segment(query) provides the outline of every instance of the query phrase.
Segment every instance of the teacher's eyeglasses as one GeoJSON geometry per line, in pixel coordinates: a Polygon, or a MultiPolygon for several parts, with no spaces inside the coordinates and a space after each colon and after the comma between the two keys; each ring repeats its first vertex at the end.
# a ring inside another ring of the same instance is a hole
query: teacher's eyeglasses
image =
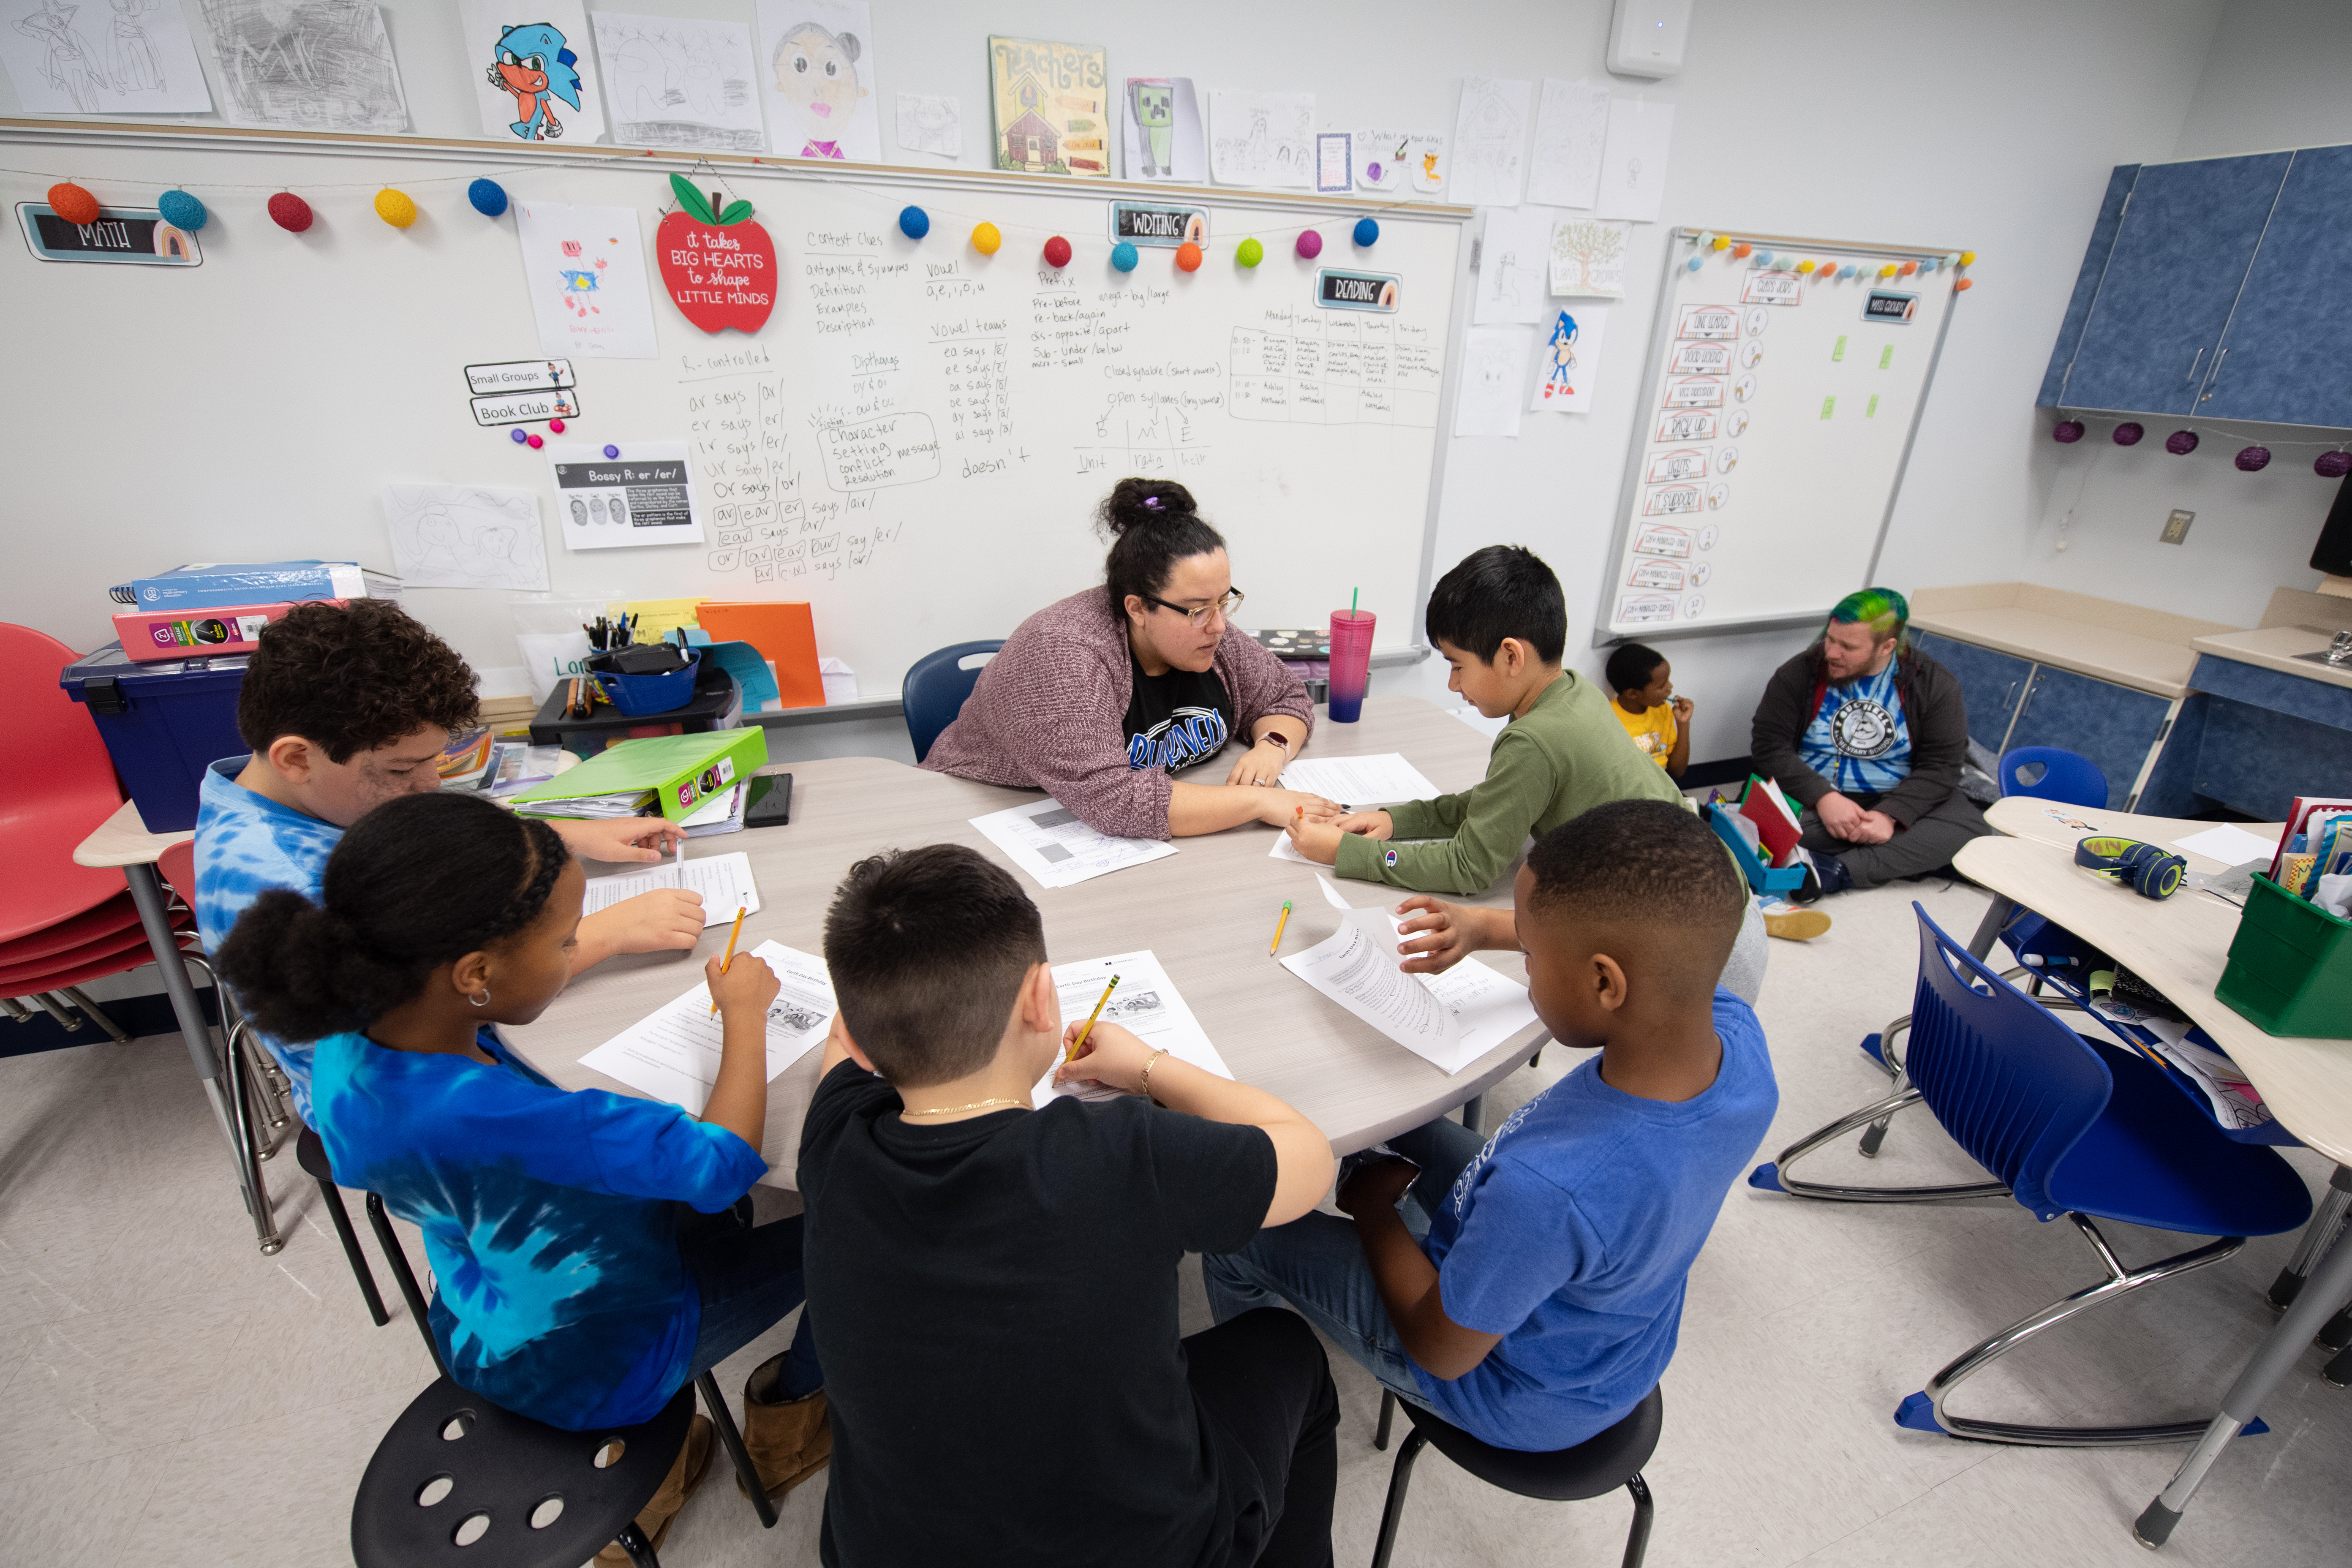
{"type": "Polygon", "coordinates": [[[1149,605],[1176,613],[1186,617],[1194,629],[1204,629],[1210,623],[1213,616],[1223,615],[1229,622],[1234,611],[1244,603],[1244,595],[1237,590],[1233,590],[1206,605],[1188,608],[1148,595],[1140,595],[1149,605]]]}

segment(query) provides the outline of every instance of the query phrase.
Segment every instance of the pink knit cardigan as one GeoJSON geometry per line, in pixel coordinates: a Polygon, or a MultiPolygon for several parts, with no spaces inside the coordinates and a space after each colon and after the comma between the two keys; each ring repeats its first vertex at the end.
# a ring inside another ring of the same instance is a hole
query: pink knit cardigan
{"type": "MultiPolygon", "coordinates": [[[[1045,790],[1096,830],[1118,837],[1167,839],[1171,782],[1166,770],[1130,768],[1122,725],[1132,694],[1132,668],[1126,623],[1112,616],[1105,591],[1098,586],[1046,606],[1024,620],[982,673],[959,718],[938,736],[922,767],[998,785],[1045,790]]],[[[1301,679],[1243,631],[1228,626],[1212,664],[1235,705],[1237,738],[1245,740],[1259,719],[1284,714],[1312,725],[1312,710],[1301,679]]]]}

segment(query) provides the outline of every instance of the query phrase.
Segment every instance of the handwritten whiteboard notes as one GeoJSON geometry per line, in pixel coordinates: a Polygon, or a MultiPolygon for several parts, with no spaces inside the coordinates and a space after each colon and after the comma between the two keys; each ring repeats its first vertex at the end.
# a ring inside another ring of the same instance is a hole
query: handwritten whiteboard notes
{"type": "Polygon", "coordinates": [[[1230,413],[1238,419],[1325,425],[1373,424],[1435,428],[1443,352],[1423,327],[1341,313],[1283,309],[1266,310],[1261,326],[1234,328],[1231,335],[1230,413]]]}
{"type": "Polygon", "coordinates": [[[849,492],[916,482],[937,477],[940,471],[940,446],[929,415],[911,413],[821,428],[818,433],[827,482],[834,490],[849,492]]]}

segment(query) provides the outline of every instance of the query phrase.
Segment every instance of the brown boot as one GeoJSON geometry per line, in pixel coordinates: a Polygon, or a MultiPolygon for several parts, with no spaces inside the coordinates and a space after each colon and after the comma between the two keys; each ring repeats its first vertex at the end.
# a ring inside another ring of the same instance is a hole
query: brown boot
{"type": "MultiPolygon", "coordinates": [[[[822,1389],[794,1401],[775,1398],[784,1356],[781,1353],[755,1369],[745,1384],[743,1439],[770,1500],[776,1500],[829,1463],[832,1443],[826,1396],[822,1389]]],[[[740,1474],[736,1481],[739,1492],[745,1491],[740,1474]]]]}
{"type": "MultiPolygon", "coordinates": [[[[686,1441],[661,1487],[636,1517],[636,1525],[657,1554],[672,1521],[706,1477],[712,1455],[714,1428],[709,1418],[698,1413],[692,1417],[686,1441]]],[[[631,1561],[625,1550],[615,1542],[600,1550],[594,1561],[610,1568],[627,1568],[631,1561]]]]}

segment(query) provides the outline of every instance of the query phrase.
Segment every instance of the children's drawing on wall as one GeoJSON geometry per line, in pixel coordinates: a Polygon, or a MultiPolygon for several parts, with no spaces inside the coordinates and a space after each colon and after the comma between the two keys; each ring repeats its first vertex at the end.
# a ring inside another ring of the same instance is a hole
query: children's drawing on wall
{"type": "Polygon", "coordinates": [[[1522,389],[1526,383],[1530,333],[1522,326],[1472,326],[1466,334],[1463,361],[1463,379],[1456,395],[1455,437],[1491,436],[1516,437],[1519,432],[1522,389]]]}
{"type": "Polygon", "coordinates": [[[1106,178],[1110,174],[1108,149],[1111,88],[1105,52],[1101,47],[991,36],[988,41],[992,91],[993,163],[999,169],[1106,178]]]}
{"type": "Polygon", "coordinates": [[[768,114],[770,150],[789,156],[880,163],[882,159],[878,100],[873,92],[876,72],[870,9],[856,0],[760,0],[759,18],[762,59],[761,83],[768,114]]]}
{"type": "Polygon", "coordinates": [[[1444,186],[1443,155],[1446,139],[1439,133],[1383,129],[1358,130],[1350,133],[1355,187],[1360,191],[1398,192],[1409,189],[1423,195],[1435,194],[1444,186]]]}
{"type": "Polygon", "coordinates": [[[1477,324],[1535,323],[1549,314],[1547,283],[1548,256],[1554,214],[1538,206],[1486,209],[1477,255],[1473,321],[1477,324]]]}
{"type": "Polygon", "coordinates": [[[527,285],[544,353],[553,356],[651,359],[657,352],[645,258],[636,211],[630,207],[576,206],[552,203],[518,202],[514,209],[527,285]]]}
{"type": "Polygon", "coordinates": [[[26,111],[75,113],[204,111],[213,107],[179,0],[0,0],[0,58],[26,111]]]}
{"type": "Polygon", "coordinates": [[[502,0],[459,0],[466,75],[471,79],[484,134],[501,141],[597,142],[606,136],[602,90],[596,84],[589,41],[590,30],[583,0],[524,0],[520,5],[502,0]]]}
{"type": "Polygon", "coordinates": [[[960,100],[951,96],[901,93],[897,98],[897,142],[902,151],[922,153],[952,160],[961,158],[962,148],[960,100]]]}
{"type": "Polygon", "coordinates": [[[1465,78],[1452,144],[1451,197],[1454,201],[1473,205],[1516,205],[1521,198],[1523,151],[1527,137],[1531,84],[1525,80],[1465,78]]]}
{"type": "Polygon", "coordinates": [[[397,66],[379,11],[366,0],[309,0],[293,6],[278,0],[201,0],[218,75],[229,102],[228,117],[241,124],[295,129],[400,133],[410,121],[397,66]]]}
{"type": "Polygon", "coordinates": [[[1310,94],[1268,93],[1218,90],[1211,93],[1210,131],[1212,174],[1217,183],[1288,188],[1312,188],[1314,173],[1313,137],[1315,98],[1310,94]]]}
{"type": "Polygon", "coordinates": [[[1125,176],[1131,180],[1201,184],[1206,177],[1202,121],[1192,79],[1180,78],[1127,78],[1123,87],[1125,176]]]}
{"type": "Polygon", "coordinates": [[[1614,100],[1611,104],[1602,167],[1593,210],[1598,218],[1655,222],[1660,211],[1672,138],[1674,106],[1634,100],[1614,100]]]}
{"type": "Polygon", "coordinates": [[[1547,79],[1543,83],[1528,179],[1528,201],[1589,210],[1594,203],[1604,153],[1611,92],[1607,81],[1587,79],[1567,81],[1547,79]]]}
{"type": "Polygon", "coordinates": [[[764,147],[751,29],[740,24],[699,19],[656,17],[598,11],[593,17],[597,55],[614,139],[620,144],[674,150],[761,153],[764,147]]]}
{"type": "Polygon", "coordinates": [[[1609,307],[1587,304],[1571,310],[1559,308],[1539,348],[1543,369],[1528,404],[1530,412],[1589,413],[1610,315],[1609,307]]]}
{"type": "Polygon", "coordinates": [[[540,524],[536,490],[476,486],[387,484],[382,488],[382,503],[390,537],[394,573],[410,587],[500,588],[521,591],[545,591],[549,585],[546,549],[540,524]]]}
{"type": "Polygon", "coordinates": [[[1624,292],[1624,271],[1631,230],[1626,224],[1562,216],[1554,223],[1549,244],[1549,290],[1553,295],[1622,298],[1624,292]]]}

